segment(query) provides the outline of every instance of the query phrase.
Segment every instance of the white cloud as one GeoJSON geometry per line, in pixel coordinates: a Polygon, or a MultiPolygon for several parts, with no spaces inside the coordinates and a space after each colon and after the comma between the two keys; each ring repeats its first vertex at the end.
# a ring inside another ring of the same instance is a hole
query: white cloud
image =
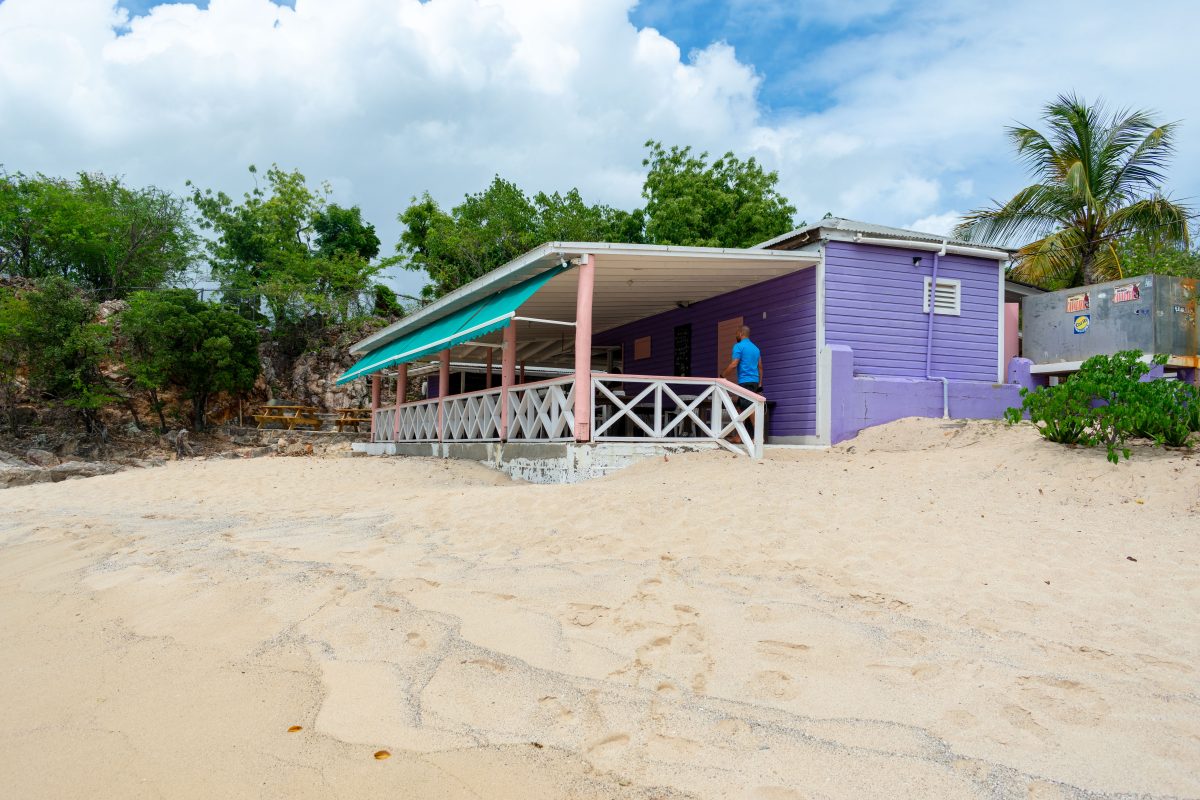
{"type": "MultiPolygon", "coordinates": [[[[213,0],[204,12],[190,5],[162,5],[131,21],[122,36],[113,29],[128,21],[111,0],[3,0],[0,4],[0,139],[5,168],[61,174],[93,168],[180,190],[186,179],[236,194],[249,186],[246,164],[297,166],[313,181],[330,179],[341,202],[360,203],[390,248],[399,233],[394,218],[411,196],[427,189],[448,204],[500,173],[530,190],[579,187],[588,199],[630,207],[640,202],[642,144],[647,138],[758,157],[781,175],[782,188],[809,221],[828,211],[888,224],[934,223],[1015,189],[1021,178],[1001,129],[1017,119],[1036,123],[1040,107],[1060,90],[1107,96],[1116,104],[1157,107],[1169,119],[1188,118],[1174,171],[1176,194],[1200,194],[1200,95],[1189,85],[1200,63],[1187,25],[1129,26],[1123,4],[1010,2],[999,6],[935,2],[860,35],[853,22],[880,14],[893,3],[871,0],[850,8],[822,1],[800,16],[760,0],[736,0],[744,10],[782,26],[845,21],[847,38],[796,66],[832,99],[820,112],[789,111],[768,116],[757,100],[761,76],[727,45],[716,43],[682,58],[677,45],[652,29],[636,29],[627,19],[634,0],[297,0],[295,10],[263,0],[213,0]]],[[[1158,6],[1159,19],[1195,17],[1190,0],[1168,0],[1158,6]]]]}
{"type": "Polygon", "coordinates": [[[916,220],[904,227],[920,232],[936,234],[951,237],[953,228],[960,223],[964,212],[954,211],[931,215],[916,220]]]}

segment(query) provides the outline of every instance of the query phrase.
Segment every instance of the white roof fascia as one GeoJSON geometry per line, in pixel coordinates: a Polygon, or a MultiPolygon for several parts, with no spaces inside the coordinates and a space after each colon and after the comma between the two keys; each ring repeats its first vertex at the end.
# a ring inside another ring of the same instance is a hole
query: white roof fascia
{"type": "Polygon", "coordinates": [[[706,258],[721,259],[737,258],[752,261],[777,261],[801,263],[816,263],[820,258],[812,253],[783,250],[765,250],[750,248],[722,248],[635,244],[583,242],[551,242],[529,251],[351,346],[350,353],[359,353],[384,344],[408,331],[453,312],[493,293],[497,284],[511,284],[534,276],[562,263],[558,258],[569,261],[587,254],[618,256],[651,256],[700,259],[706,258]],[[543,269],[537,269],[537,263],[551,256],[559,257],[546,263],[543,269]]]}

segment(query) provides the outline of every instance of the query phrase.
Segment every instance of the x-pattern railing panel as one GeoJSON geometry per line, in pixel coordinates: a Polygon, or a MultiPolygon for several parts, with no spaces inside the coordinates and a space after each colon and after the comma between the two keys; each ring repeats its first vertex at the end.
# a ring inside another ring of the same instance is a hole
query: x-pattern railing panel
{"type": "Polygon", "coordinates": [[[574,417],[575,383],[573,378],[568,378],[523,385],[509,389],[509,415],[508,440],[545,441],[568,440],[574,438],[574,417]]]}
{"type": "Polygon", "coordinates": [[[501,420],[501,390],[497,389],[445,398],[443,409],[443,441],[494,441],[499,439],[501,420]]]}
{"type": "Polygon", "coordinates": [[[399,406],[399,424],[395,441],[421,442],[438,440],[438,399],[432,399],[399,406]]]}
{"type": "Polygon", "coordinates": [[[392,442],[395,423],[395,406],[377,409],[373,414],[373,441],[378,442],[392,442]]]}
{"type": "Polygon", "coordinates": [[[593,437],[594,441],[712,441],[733,452],[758,457],[762,455],[765,402],[762,397],[721,379],[615,375],[594,374],[593,437]],[[747,409],[737,409],[736,397],[748,400],[747,409]],[[623,435],[623,428],[631,431],[633,435],[623,435]],[[693,397],[684,388],[697,391],[693,397]],[[609,412],[602,416],[601,407],[609,412]],[[729,441],[734,435],[739,441],[729,441]]]}

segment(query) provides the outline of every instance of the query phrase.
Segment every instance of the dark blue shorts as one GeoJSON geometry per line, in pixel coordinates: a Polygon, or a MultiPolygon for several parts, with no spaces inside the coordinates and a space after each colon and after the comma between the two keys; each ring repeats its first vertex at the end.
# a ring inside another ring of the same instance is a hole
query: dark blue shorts
{"type": "MultiPolygon", "coordinates": [[[[761,394],[761,383],[738,383],[741,387],[757,394],[761,394]]],[[[736,399],[736,404],[739,410],[744,410],[750,406],[751,402],[739,395],[736,399]]]]}

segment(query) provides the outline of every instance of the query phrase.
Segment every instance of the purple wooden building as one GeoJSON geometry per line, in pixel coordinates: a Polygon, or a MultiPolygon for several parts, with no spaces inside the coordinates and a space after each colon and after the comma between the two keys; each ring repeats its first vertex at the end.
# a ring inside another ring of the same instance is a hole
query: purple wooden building
{"type": "Polygon", "coordinates": [[[1017,401],[1017,385],[1006,381],[1009,362],[1015,354],[1012,286],[1005,281],[1004,266],[1011,253],[929,234],[839,219],[827,219],[752,248],[728,249],[594,243],[550,243],[528,253],[354,346],[361,359],[341,380],[373,375],[375,419],[369,451],[453,454],[459,445],[489,445],[487,460],[499,463],[527,444],[562,443],[587,448],[587,459],[622,446],[717,446],[760,456],[763,443],[827,445],[848,439],[864,428],[907,416],[995,418],[1017,401]],[[763,353],[765,380],[761,397],[721,379],[738,328],[744,324],[763,353]],[[409,363],[428,373],[437,365],[437,380],[427,399],[409,403],[409,363]],[[381,400],[381,376],[396,377],[395,406],[381,400]]]}

